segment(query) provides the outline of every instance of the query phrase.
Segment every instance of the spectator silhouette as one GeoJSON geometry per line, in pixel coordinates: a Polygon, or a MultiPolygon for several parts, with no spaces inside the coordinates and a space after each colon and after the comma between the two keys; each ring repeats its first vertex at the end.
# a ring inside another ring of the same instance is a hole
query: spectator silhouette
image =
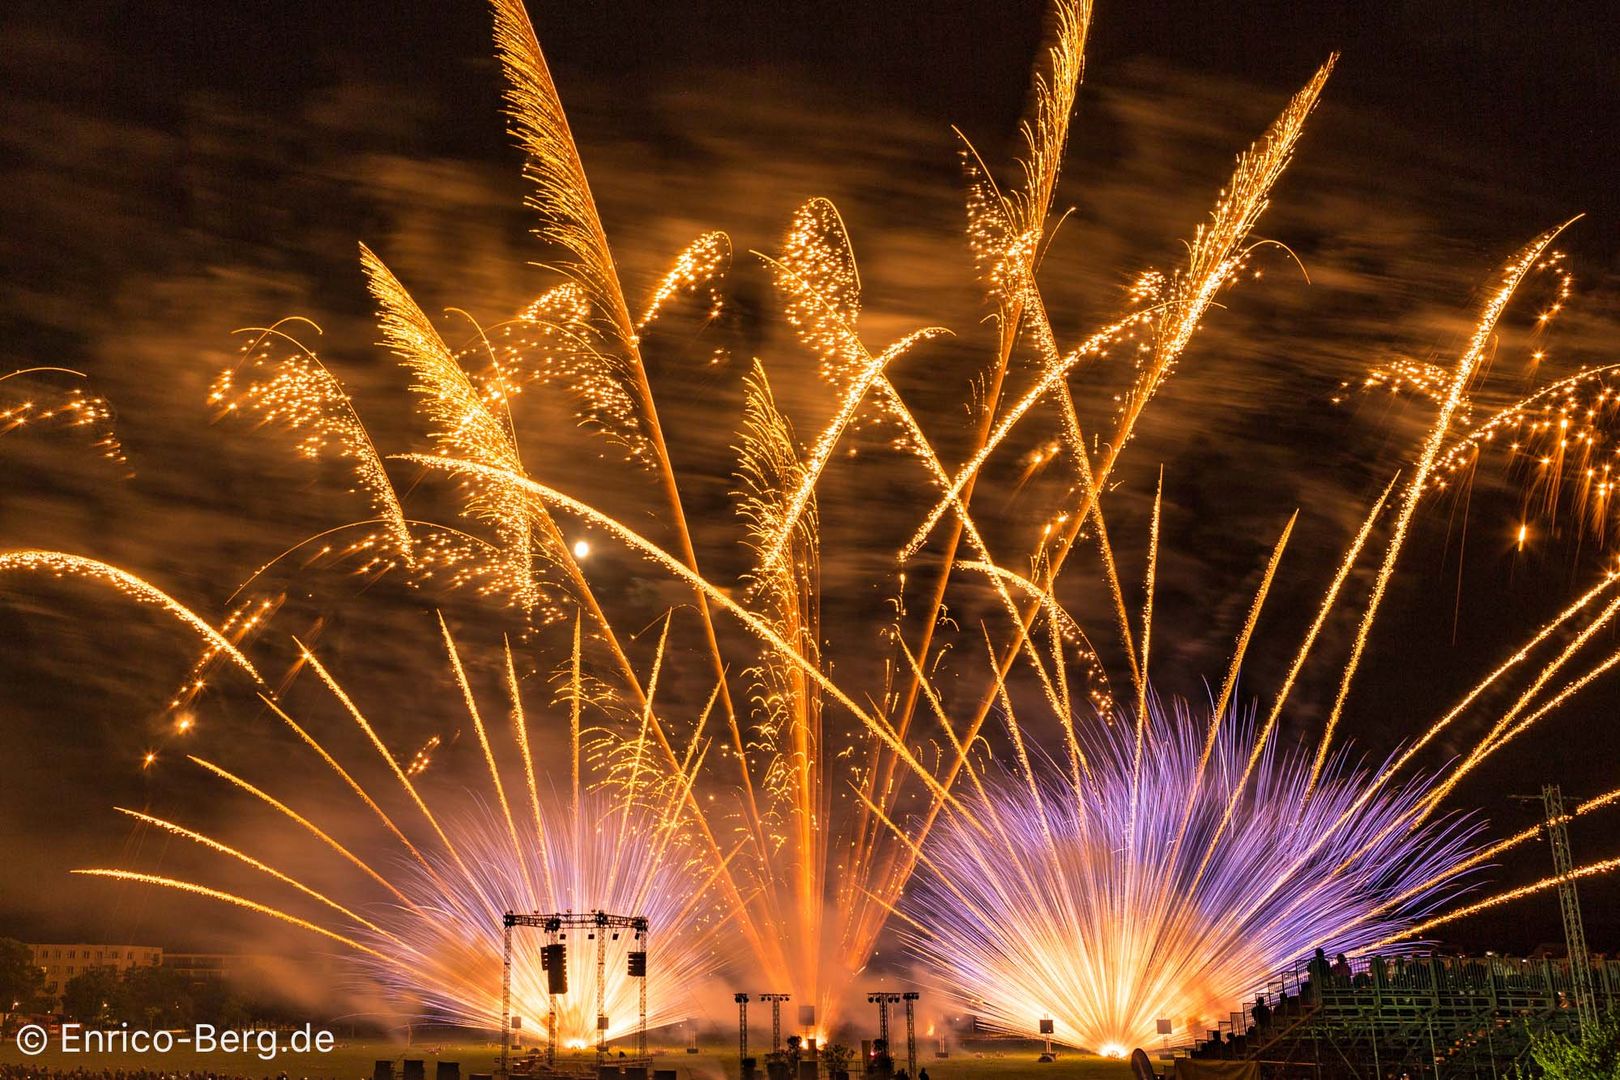
{"type": "Polygon", "coordinates": [[[1267,1030],[1271,1026],[1272,1013],[1264,995],[1259,995],[1255,1004],[1250,1011],[1254,1024],[1254,1029],[1257,1033],[1267,1030]]]}

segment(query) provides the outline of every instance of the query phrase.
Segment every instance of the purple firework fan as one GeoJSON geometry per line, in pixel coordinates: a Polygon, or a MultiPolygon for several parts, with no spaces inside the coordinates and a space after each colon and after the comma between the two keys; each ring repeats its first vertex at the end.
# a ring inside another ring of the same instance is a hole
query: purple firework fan
{"type": "Polygon", "coordinates": [[[1208,742],[1208,722],[1179,700],[1167,709],[1155,702],[1139,739],[1133,717],[1094,726],[1086,766],[1072,769],[1046,761],[975,788],[939,823],[905,912],[908,944],[931,970],[937,990],[1004,1032],[1035,1036],[1039,1018],[1051,1017],[1059,1042],[1118,1056],[1154,1037],[1156,1019],[1171,1018],[1177,1030],[1200,1030],[1239,1007],[1244,994],[1319,947],[1353,954],[1382,944],[1458,895],[1480,827],[1465,817],[1426,818],[1423,802],[1433,789],[1426,777],[1383,786],[1370,784],[1374,774],[1337,756],[1311,791],[1311,756],[1301,751],[1254,745],[1253,725],[1229,714],[1208,742]]]}

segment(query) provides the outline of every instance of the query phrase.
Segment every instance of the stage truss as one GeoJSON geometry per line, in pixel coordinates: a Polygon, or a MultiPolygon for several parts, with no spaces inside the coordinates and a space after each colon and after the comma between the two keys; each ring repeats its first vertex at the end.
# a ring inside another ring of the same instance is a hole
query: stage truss
{"type": "MultiPolygon", "coordinates": [[[[642,960],[639,981],[639,1014],[635,1037],[635,1061],[644,1064],[649,1060],[647,1045],[647,978],[645,966],[649,925],[646,916],[613,915],[600,910],[586,913],[539,913],[523,914],[508,912],[503,915],[503,950],[500,1076],[509,1076],[509,1055],[512,1039],[511,1002],[512,935],[515,928],[536,928],[546,933],[546,945],[561,945],[568,929],[585,929],[589,931],[587,940],[594,940],[596,969],[595,985],[597,1029],[596,1056],[598,1067],[605,1061],[607,1053],[607,1017],[605,1013],[606,969],[608,933],[614,931],[632,931],[636,943],[631,955],[641,954],[642,960]]],[[[555,1069],[557,1052],[557,994],[549,992],[551,984],[548,979],[548,1012],[546,1036],[546,1064],[555,1069]]]]}

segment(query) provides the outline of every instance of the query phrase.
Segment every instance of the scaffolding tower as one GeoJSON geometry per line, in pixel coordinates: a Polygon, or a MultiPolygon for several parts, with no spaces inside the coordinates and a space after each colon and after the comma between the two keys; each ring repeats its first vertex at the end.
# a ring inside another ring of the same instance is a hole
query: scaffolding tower
{"type": "Polygon", "coordinates": [[[772,1053],[781,1052],[781,1009],[782,1003],[791,1000],[791,995],[784,993],[762,993],[757,995],[760,1002],[767,1002],[771,1003],[772,1019],[772,1053]]]}
{"type": "Polygon", "coordinates": [[[882,992],[873,992],[868,994],[868,1002],[877,1005],[879,1020],[879,1038],[882,1044],[883,1052],[893,1056],[893,1048],[890,1042],[890,1022],[889,1005],[900,1003],[901,997],[900,993],[882,992]]]}
{"type": "Polygon", "coordinates": [[[918,1075],[917,1068],[917,1062],[915,1028],[915,1004],[921,995],[917,992],[911,991],[902,993],[905,1011],[907,1044],[908,1077],[914,1078],[918,1075]]]}
{"type": "Polygon", "coordinates": [[[1573,1001],[1582,1035],[1590,1034],[1597,1026],[1596,994],[1573,866],[1568,830],[1569,816],[1565,813],[1561,787],[1556,784],[1547,784],[1541,789],[1546,828],[1552,852],[1571,975],[1573,1001]]]}

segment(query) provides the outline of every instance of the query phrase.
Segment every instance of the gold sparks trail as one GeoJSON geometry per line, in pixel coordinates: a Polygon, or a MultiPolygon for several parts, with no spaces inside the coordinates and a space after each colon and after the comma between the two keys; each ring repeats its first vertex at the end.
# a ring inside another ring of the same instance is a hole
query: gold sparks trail
{"type": "MultiPolygon", "coordinates": [[[[962,1003],[995,996],[986,1020],[1020,1034],[1050,1008],[1068,1044],[1129,1046],[1155,1017],[1215,1018],[1277,967],[1323,943],[1368,950],[1556,883],[1537,881],[1446,911],[1465,875],[1535,831],[1482,846],[1448,812],[1460,781],[1620,663],[1604,634],[1620,607],[1606,578],[1525,639],[1458,703],[1413,702],[1428,724],[1381,770],[1343,765],[1356,678],[1422,511],[1500,433],[1547,457],[1533,488],[1551,511],[1573,483],[1589,525],[1601,525],[1612,481],[1592,459],[1613,400],[1602,364],[1552,383],[1470,427],[1492,347],[1530,274],[1549,270],[1567,301],[1570,279],[1550,228],[1506,261],[1454,359],[1381,368],[1367,384],[1411,389],[1435,410],[1420,444],[1394,462],[1330,576],[1311,621],[1249,724],[1237,688],[1250,653],[1268,648],[1271,590],[1307,572],[1284,557],[1295,526],[1318,515],[1276,508],[1274,541],[1220,672],[1166,672],[1176,649],[1154,630],[1155,598],[1176,541],[1162,469],[1140,557],[1109,521],[1142,420],[1265,241],[1254,235],[1335,65],[1330,56],[1244,153],[1173,271],[1145,270],[1111,317],[1061,342],[1039,276],[1056,228],[1053,206],[1094,12],[1088,0],[1055,2],[1014,168],[988,165],[966,141],[968,238],[994,332],[953,343],[972,363],[943,377],[972,388],[962,439],[900,391],[902,368],[933,360],[946,329],[922,325],[881,344],[862,327],[862,282],[846,222],[828,199],[810,199],[791,216],[780,251],[758,256],[777,290],[791,353],[740,365],[732,512],[693,517],[697,492],[677,470],[655,384],[659,321],[696,305],[707,320],[723,309],[732,241],[708,230],[677,255],[642,303],[628,297],[551,72],[520,0],[493,0],[494,39],[550,283],[529,306],[487,329],[457,308],[458,345],[371,247],[359,248],[384,347],[406,373],[418,441],[379,449],[339,376],[298,337],[318,327],[294,318],[249,333],[240,363],[213,384],[210,408],[284,430],[301,455],[344,462],[366,511],[283,549],[246,579],[219,627],[133,573],[84,557],[31,549],[0,555],[0,570],[88,579],[165,612],[203,640],[204,657],[180,702],[242,673],[298,757],[269,780],[180,754],[345,874],[343,888],[292,873],[258,835],[226,838],[145,812],[124,812],[239,873],[234,889],[126,868],[83,871],[232,904],[344,945],[405,1010],[485,1028],[496,1023],[501,911],[603,908],[649,914],[655,929],[650,1003],[658,1023],[689,1015],[694,990],[722,972],[792,994],[826,1035],[889,932],[898,930],[941,992],[962,1003]],[[274,588],[295,561],[398,577],[444,651],[404,693],[443,692],[466,721],[474,812],[425,781],[438,737],[410,756],[354,678],[298,631],[294,670],[275,692],[249,656],[282,609],[274,588]],[[882,438],[901,498],[861,508],[903,543],[849,554],[874,579],[837,587],[892,599],[890,618],[824,606],[822,519],[843,463],[869,438],[882,438]],[[552,393],[572,403],[580,430],[552,435],[619,509],[585,496],[536,465],[560,447],[525,445],[524,394],[552,393]],[[1301,744],[1285,738],[1285,707],[1309,665],[1328,666],[1335,687],[1322,730],[1301,744]],[[808,356],[821,375],[824,421],[803,440],[771,374],[808,356]],[[975,515],[1009,455],[1042,422],[1052,428],[994,522],[975,515]],[[305,671],[362,758],[288,703],[287,684],[305,671]],[[1485,733],[1439,775],[1421,773],[1419,751],[1461,727],[1485,733]],[[1159,700],[1149,674],[1163,682],[1216,675],[1208,710],[1159,700]],[[311,810],[297,792],[305,769],[337,784],[353,818],[311,810]],[[454,521],[409,512],[418,484],[454,521]],[[1368,549],[1379,551],[1364,595],[1355,576],[1368,549]],[[747,570],[717,576],[741,540],[747,570]],[[1347,642],[1328,630],[1352,603],[1347,642]],[[627,562],[648,587],[626,598],[627,562]]],[[[547,1013],[538,953],[516,957],[515,1008],[537,1029],[547,1013]]],[[[583,992],[559,1016],[559,1039],[595,1040],[583,992]]],[[[608,991],[616,1033],[633,1013],[634,981],[617,975],[608,991]]],[[[1610,793],[1579,805],[1583,816],[1619,802],[1610,793]]]]}

